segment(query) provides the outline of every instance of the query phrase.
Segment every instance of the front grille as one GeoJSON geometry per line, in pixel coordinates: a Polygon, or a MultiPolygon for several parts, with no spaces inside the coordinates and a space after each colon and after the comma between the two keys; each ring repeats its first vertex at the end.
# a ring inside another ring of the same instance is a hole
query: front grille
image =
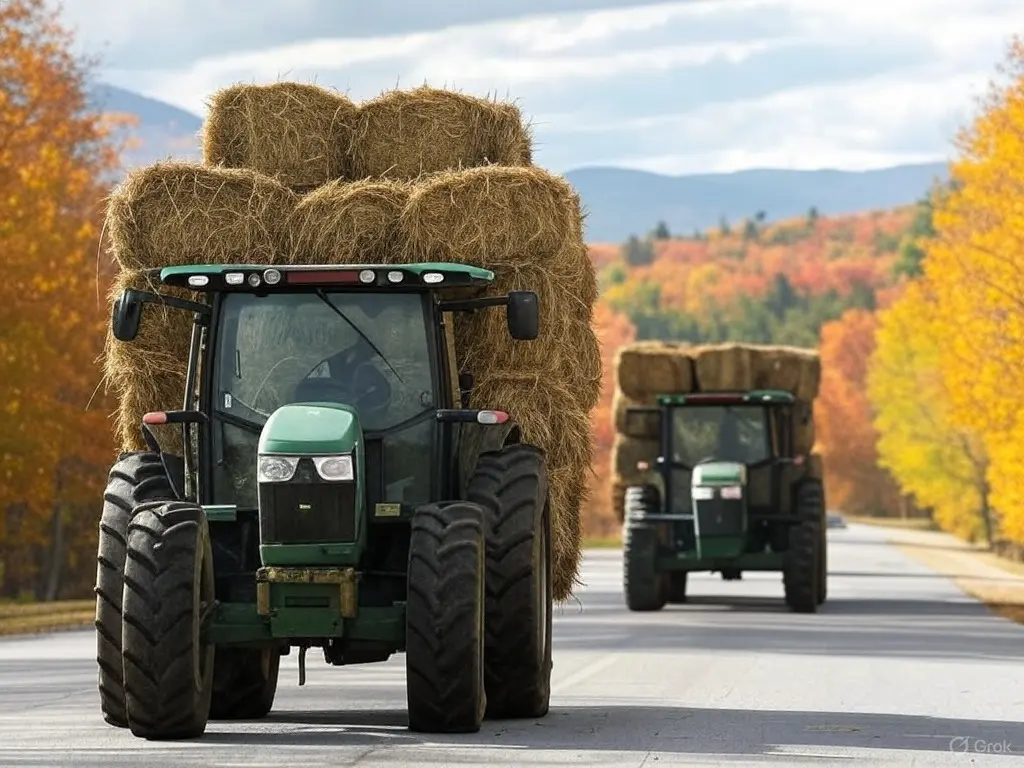
{"type": "Polygon", "coordinates": [[[350,542],[355,540],[356,483],[352,482],[328,482],[320,479],[310,458],[302,458],[292,479],[285,483],[261,483],[259,493],[261,542],[265,544],[308,544],[350,542]]]}
{"type": "Polygon", "coordinates": [[[696,510],[696,524],[700,536],[739,536],[743,534],[745,526],[744,516],[746,513],[741,500],[724,500],[716,498],[712,500],[700,501],[695,502],[696,510]]]}

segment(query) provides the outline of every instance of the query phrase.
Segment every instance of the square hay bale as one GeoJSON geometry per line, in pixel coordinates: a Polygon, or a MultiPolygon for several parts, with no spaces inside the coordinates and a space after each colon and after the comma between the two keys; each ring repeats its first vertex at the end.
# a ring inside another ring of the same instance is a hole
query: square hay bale
{"type": "Polygon", "coordinates": [[[655,341],[642,341],[621,348],[616,355],[615,364],[618,387],[626,397],[636,400],[643,400],[651,395],[675,393],[685,394],[695,390],[695,381],[693,365],[689,355],[692,348],[689,344],[655,341]]]}
{"type": "Polygon", "coordinates": [[[637,468],[637,463],[642,460],[650,462],[652,466],[658,455],[660,448],[660,442],[656,440],[626,437],[621,435],[617,435],[613,445],[613,474],[630,482],[642,474],[637,468]]]}
{"type": "Polygon", "coordinates": [[[627,417],[627,410],[632,407],[656,407],[656,395],[651,395],[639,400],[635,400],[627,396],[617,388],[613,394],[612,407],[614,425],[616,433],[628,437],[655,440],[660,439],[660,418],[656,415],[627,417]]]}
{"type": "Polygon", "coordinates": [[[813,450],[816,440],[816,436],[815,423],[812,415],[805,421],[801,414],[801,410],[806,408],[809,412],[809,406],[802,401],[795,410],[793,421],[794,450],[798,454],[808,454],[813,450]]]}
{"type": "Polygon", "coordinates": [[[265,85],[237,84],[216,92],[209,103],[209,113],[202,132],[204,162],[209,165],[258,171],[293,189],[305,190],[352,175],[349,153],[358,117],[358,107],[344,95],[312,84],[279,82],[265,85]]]}
{"type": "Polygon", "coordinates": [[[424,174],[489,165],[514,166],[530,166],[532,161],[531,136],[519,109],[513,104],[478,98],[443,89],[422,86],[414,89],[389,91],[361,105],[352,146],[353,173],[355,178],[414,179],[424,174]]]}
{"type": "Polygon", "coordinates": [[[751,345],[731,343],[698,347],[693,350],[694,368],[697,387],[701,392],[724,390],[751,390],[754,386],[754,365],[753,360],[754,352],[751,345]]]}
{"type": "Polygon", "coordinates": [[[810,476],[823,481],[824,479],[824,471],[825,471],[823,458],[820,453],[813,453],[809,456],[808,471],[810,476]]]}
{"type": "MultiPolygon", "coordinates": [[[[184,401],[187,361],[193,321],[191,313],[147,303],[144,307],[138,335],[133,342],[122,342],[114,338],[109,326],[101,359],[106,391],[115,393],[118,405],[115,415],[115,435],[122,451],[134,451],[147,449],[141,431],[141,419],[149,411],[180,408],[184,401]]],[[[125,288],[154,291],[203,303],[204,297],[199,293],[156,284],[142,272],[122,270],[113,280],[108,299],[109,306],[125,288]]],[[[183,448],[180,425],[155,427],[154,431],[164,450],[181,455],[183,448]]]]}
{"type": "Polygon", "coordinates": [[[299,199],[289,223],[292,250],[291,261],[297,264],[363,263],[395,263],[402,250],[400,217],[412,191],[411,184],[385,180],[365,180],[354,182],[333,181],[299,199]]]}
{"type": "Polygon", "coordinates": [[[111,240],[115,260],[127,271],[194,263],[286,263],[291,250],[287,222],[299,198],[288,188],[252,170],[209,168],[192,163],[162,162],[132,171],[110,196],[105,225],[111,240]]]}
{"type": "Polygon", "coordinates": [[[817,398],[821,373],[820,357],[817,350],[783,346],[752,347],[753,387],[762,388],[780,389],[791,392],[800,400],[810,402],[817,398]]]}

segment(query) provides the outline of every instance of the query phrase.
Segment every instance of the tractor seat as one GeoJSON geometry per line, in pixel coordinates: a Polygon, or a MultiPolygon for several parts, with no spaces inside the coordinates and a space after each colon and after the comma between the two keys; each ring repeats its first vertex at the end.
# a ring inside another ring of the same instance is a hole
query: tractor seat
{"type": "Polygon", "coordinates": [[[341,403],[349,399],[349,394],[346,389],[330,378],[307,378],[300,381],[294,392],[294,402],[328,402],[341,403]]]}

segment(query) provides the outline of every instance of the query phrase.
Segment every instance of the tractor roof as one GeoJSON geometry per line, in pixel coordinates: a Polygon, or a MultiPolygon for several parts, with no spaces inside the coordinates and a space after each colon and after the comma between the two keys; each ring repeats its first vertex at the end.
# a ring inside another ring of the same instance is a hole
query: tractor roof
{"type": "Polygon", "coordinates": [[[422,262],[410,264],[333,264],[329,265],[221,264],[200,264],[164,267],[158,271],[160,281],[167,285],[201,291],[215,291],[292,290],[312,287],[358,289],[396,289],[407,288],[432,289],[483,287],[491,283],[495,276],[491,271],[467,264],[422,262]]]}
{"type": "Polygon", "coordinates": [[[773,389],[758,389],[760,390],[707,392],[684,394],[663,394],[658,396],[658,404],[662,406],[691,406],[749,404],[780,405],[792,404],[796,402],[795,396],[788,391],[773,389]]]}

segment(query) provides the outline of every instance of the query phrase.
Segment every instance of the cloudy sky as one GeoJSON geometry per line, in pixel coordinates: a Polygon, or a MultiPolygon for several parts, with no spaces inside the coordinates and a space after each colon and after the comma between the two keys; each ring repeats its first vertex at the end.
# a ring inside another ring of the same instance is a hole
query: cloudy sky
{"type": "Polygon", "coordinates": [[[1024,31],[1024,0],[689,0],[680,3],[630,0],[330,0],[63,0],[65,21],[77,30],[81,46],[103,57],[103,80],[204,115],[206,98],[214,89],[240,81],[306,80],[332,86],[361,101],[391,87],[429,84],[516,99],[534,126],[539,162],[559,171],[583,165],[621,165],[669,173],[689,173],[759,167],[862,169],[949,157],[954,129],[968,118],[1002,56],[1010,34],[1024,31]]]}

